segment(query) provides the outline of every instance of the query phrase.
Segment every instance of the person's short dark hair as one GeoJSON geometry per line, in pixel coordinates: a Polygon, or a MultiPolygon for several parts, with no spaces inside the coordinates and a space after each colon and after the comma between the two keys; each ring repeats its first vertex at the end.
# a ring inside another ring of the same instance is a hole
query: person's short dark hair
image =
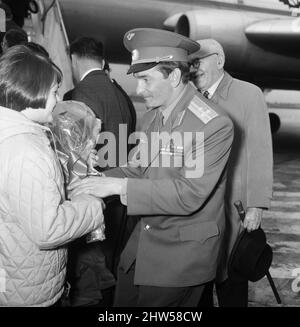
{"type": "Polygon", "coordinates": [[[5,33],[3,39],[3,43],[4,41],[6,42],[6,46],[9,48],[13,46],[26,43],[28,40],[26,32],[20,29],[10,29],[5,33]]]}
{"type": "Polygon", "coordinates": [[[0,58],[0,105],[17,111],[21,111],[28,107],[35,108],[45,108],[49,93],[52,86],[56,83],[60,84],[62,78],[62,74],[59,68],[48,58],[31,50],[24,45],[18,45],[8,49],[0,58]]]}
{"type": "Polygon", "coordinates": [[[81,58],[86,58],[95,60],[100,62],[103,60],[104,56],[104,50],[102,42],[98,41],[93,38],[89,37],[81,37],[72,42],[69,47],[69,51],[70,55],[74,54],[81,58]]]}
{"type": "Polygon", "coordinates": [[[49,58],[50,58],[50,56],[48,52],[44,47],[37,43],[30,41],[25,44],[27,47],[33,51],[43,55],[49,58]]]}
{"type": "Polygon", "coordinates": [[[188,83],[188,82],[190,78],[190,72],[189,65],[187,62],[175,61],[173,62],[161,62],[157,64],[157,70],[161,72],[165,78],[167,78],[173,70],[177,68],[180,69],[181,73],[181,79],[184,84],[188,83]]]}

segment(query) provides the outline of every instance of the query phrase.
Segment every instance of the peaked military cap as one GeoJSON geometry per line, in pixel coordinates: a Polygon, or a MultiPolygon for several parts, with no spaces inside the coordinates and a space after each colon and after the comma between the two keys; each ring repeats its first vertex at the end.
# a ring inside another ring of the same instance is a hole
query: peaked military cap
{"type": "Polygon", "coordinates": [[[132,62],[127,74],[143,71],[151,68],[157,65],[158,63],[163,62],[175,61],[188,62],[188,56],[201,48],[198,43],[182,35],[172,32],[160,29],[144,28],[136,28],[125,33],[123,41],[126,49],[132,53],[132,62]]]}

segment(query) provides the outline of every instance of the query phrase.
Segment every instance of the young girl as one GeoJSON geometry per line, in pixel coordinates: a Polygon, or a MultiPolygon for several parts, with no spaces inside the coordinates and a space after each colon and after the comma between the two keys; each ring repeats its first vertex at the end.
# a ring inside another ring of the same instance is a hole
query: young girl
{"type": "Polygon", "coordinates": [[[65,200],[62,172],[55,152],[52,147],[53,142],[50,130],[42,124],[52,121],[52,112],[57,101],[57,90],[62,77],[60,70],[47,57],[35,52],[25,46],[21,45],[10,48],[0,59],[0,306],[49,306],[55,304],[60,298],[63,292],[66,270],[67,253],[66,244],[71,241],[99,227],[103,223],[102,201],[92,196],[84,195],[75,196],[70,202],[65,200]]]}

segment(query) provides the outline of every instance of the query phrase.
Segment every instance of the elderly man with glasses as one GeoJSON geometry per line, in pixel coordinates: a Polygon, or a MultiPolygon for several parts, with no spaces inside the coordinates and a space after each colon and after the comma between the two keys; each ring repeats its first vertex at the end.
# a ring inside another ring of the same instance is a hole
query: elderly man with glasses
{"type": "MultiPolygon", "coordinates": [[[[257,86],[231,77],[224,69],[225,59],[224,51],[220,43],[213,39],[205,39],[197,41],[200,45],[200,50],[189,57],[192,80],[201,93],[224,110],[232,120],[234,125],[234,139],[228,163],[228,173],[225,200],[226,221],[225,236],[222,248],[216,281],[216,287],[218,298],[219,306],[248,306],[248,282],[238,282],[228,277],[227,267],[230,254],[238,235],[246,228],[248,232],[258,229],[261,223],[263,210],[269,207],[272,194],[272,144],[270,126],[267,109],[263,94],[257,86]],[[241,200],[246,210],[246,215],[243,223],[240,219],[233,202],[241,200]]],[[[212,306],[212,283],[207,287],[201,305],[212,306]]]]}

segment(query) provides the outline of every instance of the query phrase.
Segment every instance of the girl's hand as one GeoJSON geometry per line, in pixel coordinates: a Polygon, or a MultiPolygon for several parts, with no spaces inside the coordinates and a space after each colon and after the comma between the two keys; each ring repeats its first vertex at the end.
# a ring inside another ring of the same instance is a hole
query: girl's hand
{"type": "Polygon", "coordinates": [[[89,170],[93,170],[94,167],[98,166],[98,162],[99,158],[97,155],[97,150],[93,149],[89,154],[87,160],[88,168],[89,170]]]}

